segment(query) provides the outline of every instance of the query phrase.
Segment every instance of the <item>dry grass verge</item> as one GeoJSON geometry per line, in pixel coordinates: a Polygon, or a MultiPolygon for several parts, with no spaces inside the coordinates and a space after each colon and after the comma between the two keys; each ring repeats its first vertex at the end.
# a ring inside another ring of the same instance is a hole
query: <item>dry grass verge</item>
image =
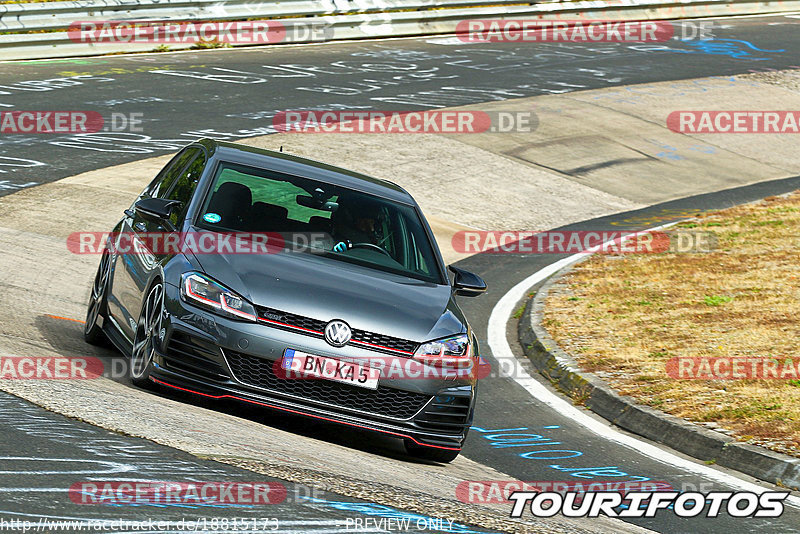
{"type": "Polygon", "coordinates": [[[743,440],[800,457],[800,379],[742,380],[679,380],[670,378],[665,371],[667,361],[675,357],[745,357],[786,359],[800,356],[800,191],[785,197],[771,197],[758,203],[705,214],[695,222],[683,223],[679,227],[712,232],[718,239],[718,249],[709,253],[664,253],[644,255],[610,256],[597,255],[580,264],[552,289],[546,303],[544,325],[555,340],[579,362],[582,368],[605,379],[612,387],[644,404],[705,425],[743,440]]]}

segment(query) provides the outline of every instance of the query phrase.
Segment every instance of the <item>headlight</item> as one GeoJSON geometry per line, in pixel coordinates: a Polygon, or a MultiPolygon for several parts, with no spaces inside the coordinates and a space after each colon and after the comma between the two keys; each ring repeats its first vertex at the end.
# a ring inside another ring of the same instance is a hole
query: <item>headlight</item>
{"type": "Polygon", "coordinates": [[[456,363],[466,363],[470,362],[471,354],[471,346],[470,339],[468,334],[461,334],[437,340],[428,342],[420,346],[413,357],[432,365],[444,365],[456,363]]]}
{"type": "Polygon", "coordinates": [[[194,272],[182,274],[181,281],[181,296],[186,301],[224,316],[240,319],[244,319],[255,322],[257,318],[255,308],[241,296],[202,274],[194,272]]]}

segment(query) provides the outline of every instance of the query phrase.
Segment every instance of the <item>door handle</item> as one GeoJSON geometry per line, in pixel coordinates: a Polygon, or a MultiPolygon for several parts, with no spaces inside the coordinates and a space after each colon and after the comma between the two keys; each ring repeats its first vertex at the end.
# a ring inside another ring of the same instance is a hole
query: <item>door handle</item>
{"type": "Polygon", "coordinates": [[[141,232],[146,232],[146,226],[144,222],[139,222],[134,225],[134,227],[135,229],[141,232]]]}

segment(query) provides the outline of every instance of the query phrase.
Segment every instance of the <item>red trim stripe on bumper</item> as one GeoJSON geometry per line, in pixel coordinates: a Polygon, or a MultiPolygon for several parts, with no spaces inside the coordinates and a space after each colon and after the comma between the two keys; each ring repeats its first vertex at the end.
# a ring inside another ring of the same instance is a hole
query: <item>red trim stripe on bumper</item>
{"type": "Polygon", "coordinates": [[[418,445],[431,448],[459,451],[462,449],[427,444],[419,442],[411,436],[386,430],[378,429],[366,426],[312,414],[249,399],[228,394],[218,395],[214,395],[200,392],[186,388],[177,386],[152,377],[149,379],[157,384],[209,398],[218,399],[227,398],[259,405],[287,412],[310,417],[326,421],[382,433],[411,440],[418,445]]]}

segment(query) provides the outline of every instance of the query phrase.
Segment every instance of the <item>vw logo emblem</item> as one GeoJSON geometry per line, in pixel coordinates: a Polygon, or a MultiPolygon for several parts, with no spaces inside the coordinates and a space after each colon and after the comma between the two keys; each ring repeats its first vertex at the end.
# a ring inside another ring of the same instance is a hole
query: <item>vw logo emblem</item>
{"type": "Polygon", "coordinates": [[[337,347],[342,347],[350,341],[352,334],[350,327],[344,322],[340,320],[331,320],[326,326],[324,331],[325,339],[330,345],[337,347]]]}

